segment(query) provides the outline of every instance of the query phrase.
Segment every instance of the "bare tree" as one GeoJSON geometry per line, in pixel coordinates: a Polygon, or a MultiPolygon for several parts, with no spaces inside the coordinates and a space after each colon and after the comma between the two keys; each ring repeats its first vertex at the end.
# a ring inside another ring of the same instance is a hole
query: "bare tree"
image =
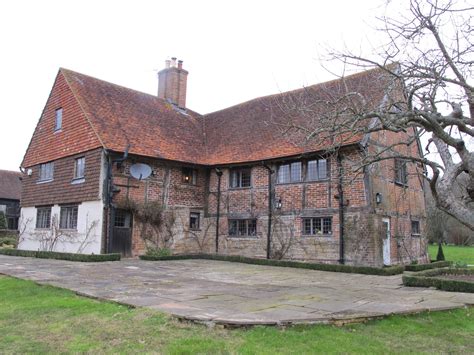
{"type": "Polygon", "coordinates": [[[377,162],[397,157],[415,164],[420,175],[427,180],[437,206],[474,231],[474,87],[472,82],[474,63],[472,15],[474,8],[451,1],[423,0],[410,0],[410,2],[388,2],[387,13],[394,14],[392,6],[408,6],[404,13],[379,18],[383,25],[381,29],[387,37],[387,41],[371,58],[348,51],[330,53],[331,60],[341,60],[346,68],[379,68],[362,83],[347,83],[343,77],[337,90],[326,90],[323,85],[316,94],[308,88],[278,101],[279,109],[286,113],[287,121],[274,119],[286,135],[291,136],[295,132],[304,133],[305,144],[316,138],[335,151],[343,145],[354,141],[355,137],[394,132],[401,139],[382,148],[365,149],[364,154],[356,169],[361,170],[377,162]],[[371,85],[384,88],[381,100],[373,101],[377,94],[370,90],[371,85]],[[421,140],[426,149],[420,154],[413,154],[413,148],[421,140]],[[466,175],[461,191],[453,191],[461,185],[455,183],[460,175],[466,175]],[[305,120],[298,119],[292,120],[291,112],[297,112],[298,117],[305,116],[305,120]]]}

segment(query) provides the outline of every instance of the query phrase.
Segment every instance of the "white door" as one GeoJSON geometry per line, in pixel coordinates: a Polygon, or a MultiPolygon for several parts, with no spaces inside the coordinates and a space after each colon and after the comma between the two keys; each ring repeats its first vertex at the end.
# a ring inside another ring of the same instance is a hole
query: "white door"
{"type": "Polygon", "coordinates": [[[384,265],[389,265],[391,264],[390,251],[391,238],[390,237],[390,219],[388,218],[384,218],[382,219],[383,231],[383,259],[384,265]]]}

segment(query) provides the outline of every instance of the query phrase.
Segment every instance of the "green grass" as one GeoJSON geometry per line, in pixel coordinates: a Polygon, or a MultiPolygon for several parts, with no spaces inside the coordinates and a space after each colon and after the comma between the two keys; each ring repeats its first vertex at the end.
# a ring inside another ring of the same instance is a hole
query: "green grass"
{"type": "Polygon", "coordinates": [[[32,282],[0,276],[0,353],[155,353],[178,354],[213,353],[266,354],[335,353],[467,353],[471,351],[474,340],[474,317],[472,308],[443,312],[425,313],[413,316],[393,316],[383,320],[342,327],[328,326],[298,326],[281,329],[270,327],[257,327],[249,329],[227,330],[216,327],[211,329],[201,325],[179,322],[160,313],[147,309],[130,309],[121,305],[80,297],[69,291],[47,286],[40,286],[32,282]]]}
{"type": "MultiPolygon", "coordinates": [[[[446,261],[447,260],[455,262],[462,262],[466,263],[470,265],[474,265],[474,246],[463,246],[443,245],[443,250],[446,261]]],[[[438,249],[438,245],[429,245],[429,253],[432,260],[436,259],[438,249]]]]}

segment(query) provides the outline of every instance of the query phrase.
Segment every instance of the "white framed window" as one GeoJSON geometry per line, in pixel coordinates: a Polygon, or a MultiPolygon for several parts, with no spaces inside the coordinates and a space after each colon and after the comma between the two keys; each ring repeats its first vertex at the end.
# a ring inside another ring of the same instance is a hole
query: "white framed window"
{"type": "Polygon", "coordinates": [[[60,223],[59,227],[62,229],[69,229],[76,230],[77,228],[78,210],[78,206],[76,205],[71,205],[67,206],[61,206],[60,213],[60,223]]]}
{"type": "Polygon", "coordinates": [[[62,108],[57,108],[55,112],[55,131],[61,130],[62,128],[62,114],[63,112],[62,108]]]}
{"type": "Polygon", "coordinates": [[[36,228],[39,229],[49,229],[51,226],[51,207],[38,207],[36,212],[36,228]]]}
{"type": "Polygon", "coordinates": [[[83,179],[85,175],[85,157],[78,157],[80,158],[76,158],[74,164],[74,179],[83,179]]]}
{"type": "Polygon", "coordinates": [[[54,164],[53,162],[50,162],[46,163],[40,164],[39,169],[39,181],[46,181],[51,180],[53,179],[54,169],[54,164]]]}

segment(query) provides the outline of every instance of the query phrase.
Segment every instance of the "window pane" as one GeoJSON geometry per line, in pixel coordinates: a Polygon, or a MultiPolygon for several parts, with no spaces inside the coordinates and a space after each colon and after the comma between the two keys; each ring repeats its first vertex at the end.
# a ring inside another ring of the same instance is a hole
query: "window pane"
{"type": "Polygon", "coordinates": [[[229,234],[230,236],[234,236],[237,235],[237,220],[229,220],[229,234]]]}
{"type": "Polygon", "coordinates": [[[51,208],[37,208],[37,213],[36,228],[50,228],[51,214],[51,208]]]}
{"type": "Polygon", "coordinates": [[[318,234],[321,233],[322,230],[321,221],[322,223],[321,218],[313,218],[313,232],[314,234],[318,234]]]}
{"type": "Polygon", "coordinates": [[[257,235],[256,220],[254,219],[250,220],[248,220],[248,235],[251,236],[255,236],[257,235]]]}
{"type": "Polygon", "coordinates": [[[237,171],[231,171],[230,182],[230,187],[234,188],[238,187],[239,175],[237,171]]]}
{"type": "Polygon", "coordinates": [[[332,234],[332,219],[330,218],[323,218],[323,234],[332,234]]]}
{"type": "Polygon", "coordinates": [[[325,159],[321,159],[319,160],[318,161],[318,177],[321,181],[321,179],[326,179],[327,177],[327,160],[325,159]]]}
{"type": "Polygon", "coordinates": [[[238,233],[240,236],[244,236],[247,235],[247,227],[246,220],[238,220],[238,233]]]}
{"type": "Polygon", "coordinates": [[[241,171],[241,187],[250,187],[251,185],[251,170],[249,169],[245,169],[241,171]]]}
{"type": "Polygon", "coordinates": [[[55,123],[55,130],[57,130],[61,129],[62,125],[62,110],[61,108],[56,110],[55,123]]]}
{"type": "Polygon", "coordinates": [[[317,160],[311,160],[313,161],[308,161],[307,170],[307,180],[312,180],[310,181],[316,180],[318,179],[317,166],[317,160]]]}
{"type": "Polygon", "coordinates": [[[302,166],[301,162],[296,162],[291,164],[291,181],[293,182],[297,182],[301,181],[301,178],[302,166]]]}
{"type": "Polygon", "coordinates": [[[53,163],[51,162],[49,163],[45,163],[40,165],[40,175],[39,180],[49,180],[53,178],[53,163]]]}
{"type": "Polygon", "coordinates": [[[313,235],[311,225],[312,219],[310,218],[304,218],[303,220],[303,224],[304,234],[307,235],[313,235]]]}
{"type": "Polygon", "coordinates": [[[281,183],[286,183],[290,182],[290,165],[281,165],[278,170],[278,182],[281,183]]]}
{"type": "Polygon", "coordinates": [[[200,219],[200,215],[201,214],[192,212],[191,214],[190,212],[190,228],[193,229],[199,229],[200,225],[199,226],[200,219]]]}
{"type": "Polygon", "coordinates": [[[412,228],[412,234],[420,234],[420,228],[419,221],[413,221],[411,222],[412,228]]]}
{"type": "Polygon", "coordinates": [[[77,221],[78,207],[76,206],[67,206],[65,207],[61,207],[60,216],[60,228],[65,229],[77,229],[77,221]]]}
{"type": "Polygon", "coordinates": [[[85,165],[85,159],[86,158],[82,157],[75,160],[75,174],[74,178],[80,178],[84,177],[85,165]]]}
{"type": "Polygon", "coordinates": [[[192,184],[196,184],[197,180],[197,170],[195,169],[187,168],[183,168],[182,171],[182,181],[183,183],[192,184]]]}

